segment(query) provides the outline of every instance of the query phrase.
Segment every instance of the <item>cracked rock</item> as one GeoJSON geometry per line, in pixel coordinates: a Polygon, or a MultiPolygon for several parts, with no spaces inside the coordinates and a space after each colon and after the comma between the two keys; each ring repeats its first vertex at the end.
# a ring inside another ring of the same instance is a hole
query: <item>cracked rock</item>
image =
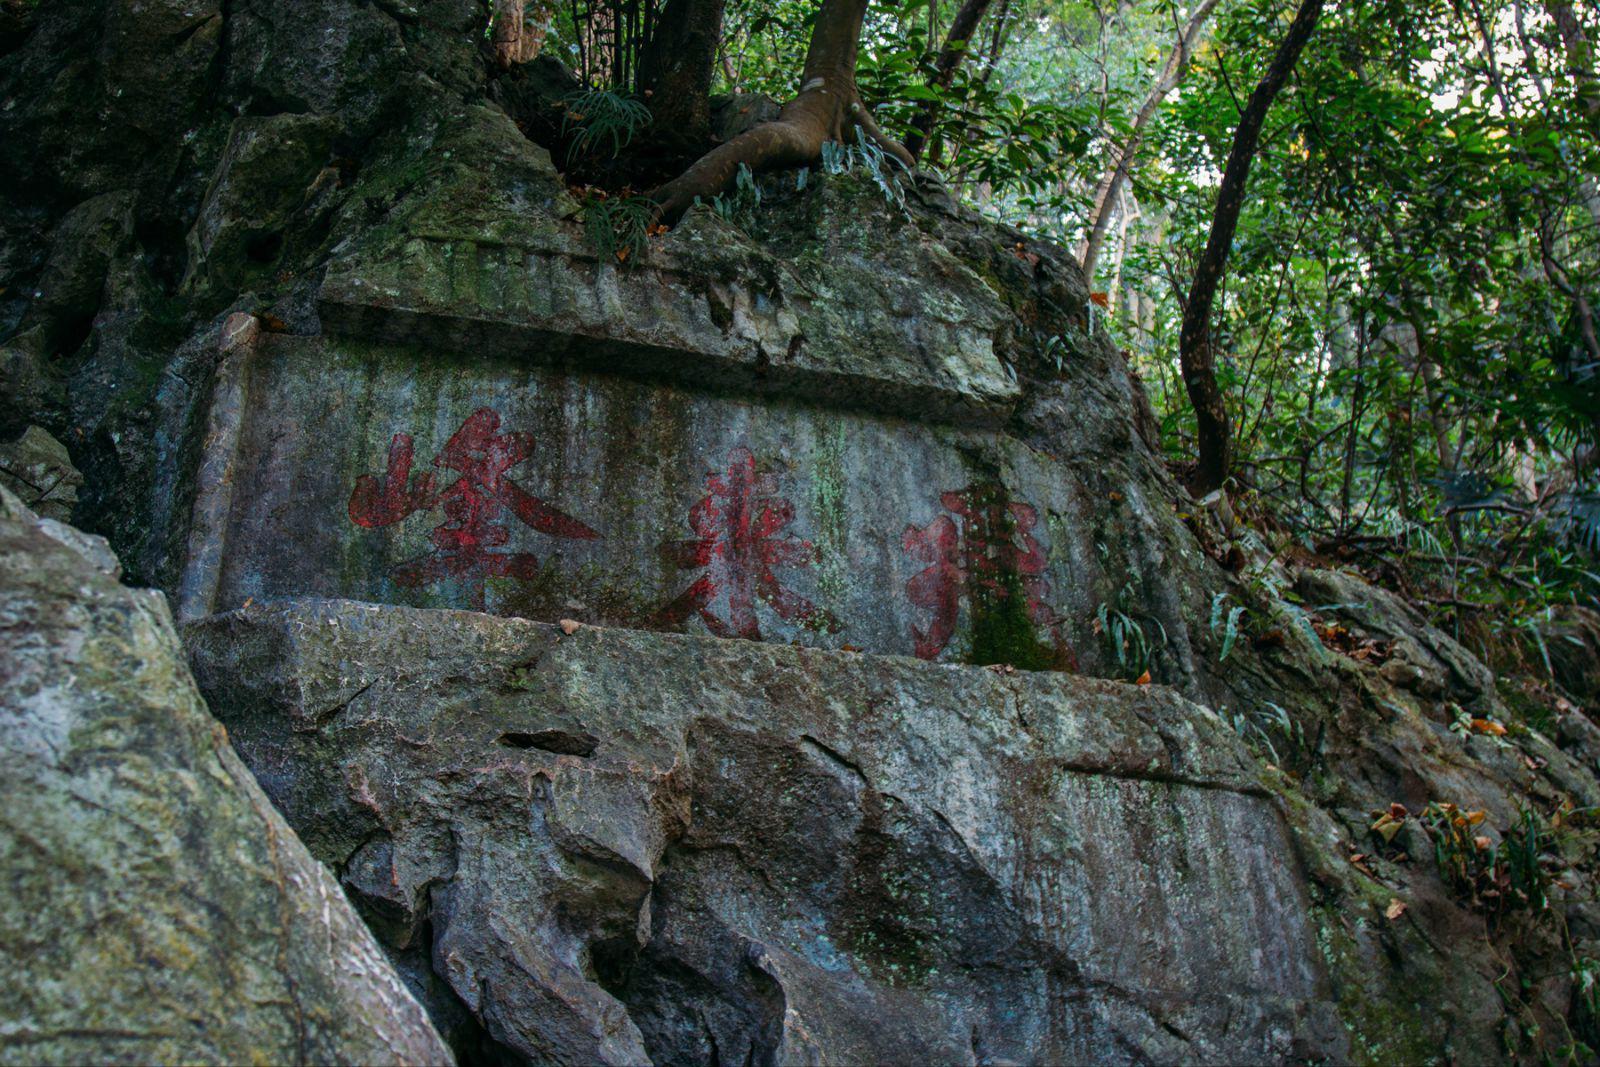
{"type": "Polygon", "coordinates": [[[1264,1062],[1295,1055],[1347,1059],[1282,815],[1261,788],[1236,737],[1219,718],[1167,689],[1040,673],[1001,673],[904,659],[593,627],[566,636],[557,626],[472,613],[294,599],[213,616],[184,629],[198,680],[247,762],[316,856],[335,870],[457,1044],[550,1063],[691,1063],[1264,1062]]]}
{"type": "Polygon", "coordinates": [[[0,904],[0,1064],[217,1062],[391,1064],[449,1063],[450,1053],[327,872],[307,853],[236,756],[197,694],[161,593],[126,588],[55,537],[11,495],[0,490],[0,768],[6,796],[0,808],[0,868],[6,872],[6,892],[0,904]]]}

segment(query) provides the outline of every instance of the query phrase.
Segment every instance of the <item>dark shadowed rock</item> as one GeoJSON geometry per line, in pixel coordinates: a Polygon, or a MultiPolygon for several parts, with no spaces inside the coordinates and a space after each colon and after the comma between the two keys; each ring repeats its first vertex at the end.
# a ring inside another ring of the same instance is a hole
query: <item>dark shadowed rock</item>
{"type": "Polygon", "coordinates": [[[466,1008],[499,1043],[535,1061],[568,1063],[981,1062],[1253,1061],[1344,1055],[1286,827],[1231,731],[1215,716],[1165,689],[766,645],[583,627],[574,630],[468,613],[298,600],[215,616],[186,629],[198,679],[256,774],[316,855],[333,866],[417,985],[433,972],[438,1017],[466,1008]]]}
{"type": "Polygon", "coordinates": [[[1559,684],[1581,702],[1595,717],[1600,718],[1600,613],[1575,606],[1555,606],[1548,619],[1542,620],[1539,628],[1552,676],[1559,684]]]}
{"type": "Polygon", "coordinates": [[[327,185],[337,181],[337,171],[324,168],[338,123],[329,116],[283,114],[264,118],[242,117],[233,122],[224,156],[188,238],[191,271],[210,268],[213,282],[239,287],[248,280],[250,267],[268,268],[276,262],[285,231],[297,211],[317,195],[319,180],[327,185]]]}
{"type": "Polygon", "coordinates": [[[6,802],[0,808],[0,863],[6,890],[0,909],[0,1063],[444,1063],[450,1055],[334,882],[298,841],[236,757],[195,690],[161,593],[123,588],[69,546],[46,535],[4,490],[0,494],[0,748],[6,802]]]}

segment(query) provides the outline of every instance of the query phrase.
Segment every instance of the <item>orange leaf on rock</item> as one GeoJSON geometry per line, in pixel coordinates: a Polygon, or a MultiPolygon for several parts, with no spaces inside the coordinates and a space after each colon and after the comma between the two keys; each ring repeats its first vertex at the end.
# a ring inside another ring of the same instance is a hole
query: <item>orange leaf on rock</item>
{"type": "Polygon", "coordinates": [[[1143,686],[1151,684],[1151,675],[1149,670],[1145,670],[1136,680],[1135,684],[1143,686]]]}
{"type": "Polygon", "coordinates": [[[1384,812],[1371,824],[1370,829],[1382,837],[1386,843],[1391,842],[1403,827],[1406,816],[1404,807],[1397,805],[1392,805],[1390,811],[1384,812]],[[1394,814],[1395,808],[1399,809],[1400,814],[1394,814]]]}

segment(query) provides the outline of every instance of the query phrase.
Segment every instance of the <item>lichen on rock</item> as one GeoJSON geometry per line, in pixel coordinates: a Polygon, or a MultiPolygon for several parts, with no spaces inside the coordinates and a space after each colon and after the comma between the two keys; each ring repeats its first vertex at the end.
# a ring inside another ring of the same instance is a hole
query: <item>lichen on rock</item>
{"type": "Polygon", "coordinates": [[[161,593],[123,588],[83,549],[53,536],[4,489],[0,489],[0,766],[7,796],[0,818],[0,858],[8,890],[0,909],[1,1063],[263,1062],[436,1064],[453,1058],[330,876],[305,850],[238,758],[196,691],[161,593]]]}

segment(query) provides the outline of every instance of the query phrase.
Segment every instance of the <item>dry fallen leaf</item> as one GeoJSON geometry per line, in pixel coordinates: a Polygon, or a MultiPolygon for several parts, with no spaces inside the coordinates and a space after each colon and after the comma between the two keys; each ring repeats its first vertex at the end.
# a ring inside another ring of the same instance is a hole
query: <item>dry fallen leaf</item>
{"type": "Polygon", "coordinates": [[[563,619],[559,621],[559,625],[564,634],[571,635],[577,631],[581,625],[578,621],[570,619],[563,619]]]}
{"type": "Polygon", "coordinates": [[[1404,807],[1394,803],[1389,811],[1381,813],[1375,821],[1371,824],[1370,829],[1381,836],[1386,843],[1392,841],[1404,825],[1406,814],[1404,807]],[[1395,815],[1395,809],[1399,809],[1399,814],[1395,815]]]}
{"type": "Polygon", "coordinates": [[[1392,898],[1390,903],[1384,913],[1386,918],[1392,921],[1397,919],[1403,915],[1407,909],[1407,905],[1397,898],[1392,898]]]}
{"type": "Polygon", "coordinates": [[[1149,670],[1145,670],[1136,680],[1136,684],[1142,686],[1151,684],[1151,675],[1149,670]]]}
{"type": "Polygon", "coordinates": [[[1504,736],[1507,732],[1506,727],[1500,723],[1493,720],[1478,718],[1472,718],[1470,724],[1474,732],[1496,736],[1504,736]]]}
{"type": "Polygon", "coordinates": [[[1481,835],[1474,838],[1474,845],[1478,851],[1485,851],[1489,850],[1492,844],[1491,838],[1481,835]]]}

